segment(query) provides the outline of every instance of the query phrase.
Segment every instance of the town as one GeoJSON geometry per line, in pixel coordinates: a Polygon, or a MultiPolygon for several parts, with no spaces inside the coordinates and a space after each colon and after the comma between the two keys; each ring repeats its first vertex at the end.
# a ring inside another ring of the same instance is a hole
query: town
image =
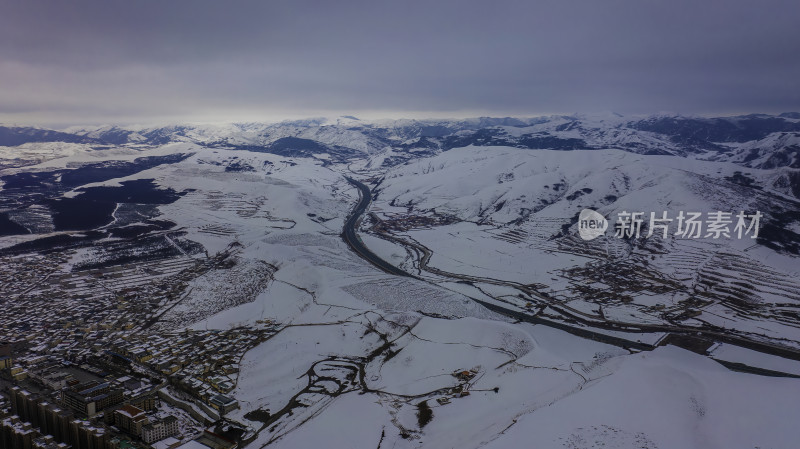
{"type": "Polygon", "coordinates": [[[0,448],[50,449],[85,448],[95,449],[138,448],[235,449],[254,434],[246,425],[226,419],[226,414],[239,406],[229,394],[237,384],[240,360],[244,353],[276,332],[276,325],[266,320],[253,327],[218,330],[192,330],[182,326],[154,326],[163,314],[189,295],[187,288],[191,280],[221,265],[229,267],[235,264],[234,250],[211,257],[180,257],[81,270],[65,271],[75,250],[38,254],[0,256],[0,396],[0,448]]]}

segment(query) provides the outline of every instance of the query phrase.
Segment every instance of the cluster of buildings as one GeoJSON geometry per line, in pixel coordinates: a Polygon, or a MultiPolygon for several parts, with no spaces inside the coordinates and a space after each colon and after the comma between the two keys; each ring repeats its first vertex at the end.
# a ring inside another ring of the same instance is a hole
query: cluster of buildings
{"type": "MultiPolygon", "coordinates": [[[[178,435],[179,423],[175,416],[154,418],[160,399],[160,389],[179,389],[184,397],[189,397],[205,415],[195,418],[200,424],[214,422],[238,407],[238,402],[227,394],[234,388],[237,380],[239,359],[249,349],[265,338],[264,330],[243,329],[223,331],[185,331],[166,336],[152,336],[124,330],[111,342],[103,344],[103,350],[95,350],[79,364],[62,359],[56,355],[26,354],[18,358],[5,354],[0,362],[0,381],[5,380],[10,404],[3,416],[0,432],[11,447],[34,448],[37,442],[47,441],[52,449],[59,447],[103,449],[116,449],[123,442],[135,441],[149,445],[178,435]],[[17,371],[26,373],[25,377],[14,376],[17,371]]],[[[11,344],[0,344],[0,352],[10,352],[11,344]]]]}
{"type": "MultiPolygon", "coordinates": [[[[449,225],[461,221],[456,217],[451,215],[441,214],[434,211],[431,214],[425,215],[395,214],[397,213],[383,213],[384,219],[380,218],[376,213],[370,212],[368,216],[373,224],[372,230],[379,233],[405,232],[414,229],[429,229],[435,227],[449,225]]],[[[394,199],[391,203],[392,206],[403,206],[400,204],[394,204],[394,199]]]]}
{"type": "Polygon", "coordinates": [[[0,289],[0,341],[24,340],[28,354],[54,354],[70,359],[85,357],[97,348],[115,332],[137,328],[151,318],[154,311],[179,297],[198,262],[187,258],[160,262],[155,268],[134,264],[74,272],[61,272],[64,255],[54,256],[0,257],[0,289]]]}
{"type": "Polygon", "coordinates": [[[86,414],[84,397],[78,402],[68,399],[61,402],[51,402],[47,396],[30,392],[19,387],[9,388],[9,398],[10,406],[1,426],[7,441],[30,437],[31,443],[38,438],[50,437],[56,444],[63,444],[75,448],[89,447],[95,449],[116,449],[129,439],[115,437],[121,434],[149,444],[179,434],[178,419],[174,416],[169,415],[162,417],[155,412],[159,399],[154,395],[123,403],[121,394],[109,395],[115,391],[106,384],[97,385],[91,382],[62,390],[62,398],[73,398],[73,394],[93,390],[92,394],[103,391],[100,395],[105,397],[106,404],[102,407],[102,411],[90,416],[86,414]]]}
{"type": "Polygon", "coordinates": [[[190,258],[171,259],[147,265],[135,264],[73,272],[63,272],[70,254],[0,257],[0,363],[0,448],[47,449],[118,449],[154,447],[169,449],[187,443],[220,449],[232,449],[236,442],[205,428],[239,406],[230,394],[237,384],[240,360],[246,351],[263,341],[275,329],[261,327],[220,331],[184,331],[166,333],[146,330],[158,317],[154,314],[180,299],[189,280],[206,266],[190,258]],[[184,404],[164,401],[179,396],[184,404]]]}
{"type": "Polygon", "coordinates": [[[107,346],[106,354],[122,363],[128,363],[147,368],[152,372],[165,377],[170,384],[188,393],[204,405],[209,406],[221,416],[238,407],[238,403],[226,396],[236,387],[239,370],[239,362],[244,353],[266,339],[273,331],[269,329],[251,328],[220,330],[185,330],[177,333],[160,335],[147,335],[137,332],[122,332],[115,341],[107,346]]]}

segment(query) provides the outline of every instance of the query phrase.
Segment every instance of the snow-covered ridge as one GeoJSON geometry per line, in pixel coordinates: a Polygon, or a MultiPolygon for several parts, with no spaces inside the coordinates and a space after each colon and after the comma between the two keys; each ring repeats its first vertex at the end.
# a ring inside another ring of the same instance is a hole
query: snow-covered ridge
{"type": "Polygon", "coordinates": [[[365,121],[351,116],[299,120],[274,123],[235,123],[211,125],[178,124],[158,127],[120,126],[71,127],[60,131],[32,128],[0,127],[0,145],[15,147],[26,143],[58,141],[96,145],[160,145],[172,142],[187,142],[220,148],[228,147],[296,156],[331,153],[342,159],[391,153],[391,157],[382,159],[383,165],[394,165],[415,158],[470,145],[481,146],[499,145],[531,149],[554,149],[563,150],[612,148],[639,154],[659,154],[724,161],[755,168],[800,167],[799,147],[800,115],[794,112],[777,115],[755,114],[742,116],[709,118],[666,114],[646,116],[625,116],[609,113],[542,116],[530,118],[491,118],[417,120],[411,119],[365,121]]]}

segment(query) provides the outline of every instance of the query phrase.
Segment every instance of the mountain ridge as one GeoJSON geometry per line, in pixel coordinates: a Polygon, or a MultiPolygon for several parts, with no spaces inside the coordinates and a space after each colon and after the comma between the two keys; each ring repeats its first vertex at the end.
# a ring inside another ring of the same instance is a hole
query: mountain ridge
{"type": "Polygon", "coordinates": [[[800,113],[787,112],[779,114],[753,114],[725,117],[706,117],[663,114],[629,117],[614,113],[595,115],[586,114],[554,115],[526,118],[504,117],[481,117],[465,119],[406,119],[363,121],[351,116],[332,119],[320,118],[269,123],[234,123],[219,125],[193,125],[187,124],[150,127],[109,125],[93,127],[71,127],[61,131],[43,128],[0,126],[0,146],[13,147],[32,143],[59,142],[84,144],[98,147],[142,145],[151,146],[177,142],[194,143],[205,147],[228,148],[312,158],[328,152],[339,162],[350,158],[385,154],[382,164],[389,166],[467,146],[505,146],[536,150],[618,149],[636,154],[669,155],[735,163],[750,168],[800,168],[800,113]]]}

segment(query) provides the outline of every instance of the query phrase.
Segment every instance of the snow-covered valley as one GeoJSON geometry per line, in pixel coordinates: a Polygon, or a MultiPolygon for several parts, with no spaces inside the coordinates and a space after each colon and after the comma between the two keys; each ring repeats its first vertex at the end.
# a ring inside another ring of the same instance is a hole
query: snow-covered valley
{"type": "MultiPolygon", "coordinates": [[[[147,128],[70,128],[70,143],[31,141],[0,148],[0,250],[4,303],[51,300],[66,312],[76,303],[55,301],[59,288],[80,293],[79,302],[121,307],[140,318],[124,328],[87,318],[78,325],[127,341],[137,334],[178,340],[188,333],[259,332],[259,338],[225,364],[238,366],[220,375],[185,366],[162,376],[169,389],[192,384],[197,404],[220,391],[217,375],[231,385],[225,393],[239,403],[224,418],[246,429],[245,447],[426,448],[478,447],[789,448],[799,439],[795,418],[800,415],[800,185],[797,142],[800,117],[768,118],[746,116],[734,119],[589,117],[361,122],[353,118],[265,124],[147,128]],[[603,238],[585,242],[579,236],[577,216],[584,209],[593,209],[611,221],[621,213],[737,212],[763,213],[760,237],[692,238],[668,237],[616,238],[612,227],[603,238]],[[372,200],[354,227],[356,238],[377,257],[407,274],[403,277],[377,268],[341,236],[362,194],[347,177],[367,185],[372,200]],[[144,291],[164,281],[177,290],[148,303],[144,291]],[[42,266],[56,260],[48,272],[26,277],[28,260],[42,266]],[[702,128],[709,139],[686,139],[686,128],[702,128]],[[96,270],[126,273],[108,282],[96,270]]],[[[60,354],[45,330],[34,335],[28,341],[45,358],[60,354]]],[[[103,354],[104,348],[88,346],[64,356],[83,360],[103,354]]],[[[6,326],[3,336],[22,334],[22,327],[6,326]]]]}

